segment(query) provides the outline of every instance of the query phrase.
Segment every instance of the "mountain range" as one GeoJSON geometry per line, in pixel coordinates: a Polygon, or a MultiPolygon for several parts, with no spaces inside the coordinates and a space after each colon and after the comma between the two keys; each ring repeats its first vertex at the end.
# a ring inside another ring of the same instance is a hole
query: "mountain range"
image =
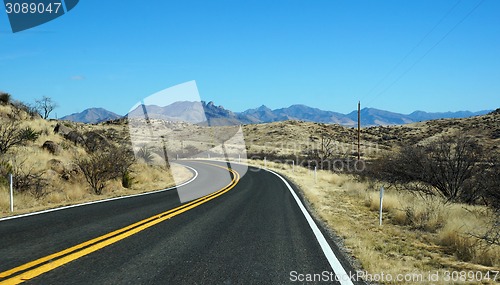
{"type": "MultiPolygon", "coordinates": [[[[298,104],[287,107],[272,110],[264,105],[254,109],[249,109],[243,112],[233,112],[213,103],[181,101],[165,106],[147,105],[145,108],[150,118],[177,121],[185,121],[193,123],[199,123],[203,121],[208,121],[210,125],[254,124],[290,120],[296,120],[323,123],[334,123],[350,127],[357,126],[357,110],[344,114],[331,111],[327,111],[298,104]]],[[[465,111],[432,113],[421,111],[416,111],[409,114],[403,114],[371,108],[362,108],[361,113],[361,126],[398,125],[422,121],[447,118],[462,118],[487,114],[492,110],[486,110],[475,112],[465,111]]],[[[96,123],[123,117],[102,108],[92,108],[79,113],[66,116],[60,119],[86,123],[96,123]]],[[[144,109],[141,105],[124,116],[143,116],[144,109]]]]}

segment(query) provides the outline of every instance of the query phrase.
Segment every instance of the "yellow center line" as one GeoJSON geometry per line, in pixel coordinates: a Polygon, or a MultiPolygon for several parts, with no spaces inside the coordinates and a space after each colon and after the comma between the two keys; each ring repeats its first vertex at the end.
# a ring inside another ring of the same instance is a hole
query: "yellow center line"
{"type": "MultiPolygon", "coordinates": [[[[114,231],[104,235],[61,251],[47,256],[36,260],[6,271],[0,273],[0,278],[4,278],[13,274],[17,272],[25,270],[45,262],[61,256],[90,245],[113,236],[129,230],[140,225],[162,217],[163,216],[197,203],[207,198],[208,196],[213,195],[218,192],[215,192],[203,197],[202,197],[183,205],[140,221],[123,228],[114,231]]],[[[230,183],[219,191],[220,191],[234,183],[234,178],[230,183]]],[[[219,167],[221,166],[215,165],[213,165],[219,167]]]]}
{"type": "Polygon", "coordinates": [[[0,285],[14,284],[18,284],[52,270],[81,257],[89,254],[126,238],[166,220],[185,212],[211,200],[227,192],[236,186],[240,177],[239,173],[233,170],[214,164],[199,162],[228,170],[234,175],[230,183],[221,189],[215,192],[197,199],[188,203],[170,210],[135,223],[128,226],[61,251],[36,260],[0,273],[0,278],[4,278],[16,273],[36,266],[51,260],[54,260],[8,279],[0,282],[0,285]]]}

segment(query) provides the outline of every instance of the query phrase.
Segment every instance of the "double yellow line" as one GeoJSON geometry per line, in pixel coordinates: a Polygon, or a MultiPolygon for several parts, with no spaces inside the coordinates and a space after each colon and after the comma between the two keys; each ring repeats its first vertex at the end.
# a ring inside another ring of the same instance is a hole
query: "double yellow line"
{"type": "Polygon", "coordinates": [[[101,236],[47,256],[38,259],[0,273],[0,280],[0,285],[14,284],[18,284],[36,277],[79,258],[117,242],[164,221],[185,212],[209,201],[231,190],[238,183],[240,176],[238,172],[218,165],[208,163],[198,162],[229,170],[232,175],[232,179],[230,183],[221,189],[215,192],[197,199],[185,204],[122,228],[101,236]],[[10,277],[17,273],[21,274],[10,277]]]}

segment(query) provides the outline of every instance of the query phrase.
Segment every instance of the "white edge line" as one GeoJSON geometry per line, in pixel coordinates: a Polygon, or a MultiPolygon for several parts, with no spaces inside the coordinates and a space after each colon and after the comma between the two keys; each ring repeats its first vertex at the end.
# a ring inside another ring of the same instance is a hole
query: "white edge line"
{"type": "Polygon", "coordinates": [[[231,163],[237,164],[244,165],[248,167],[255,167],[262,170],[267,171],[275,175],[280,178],[287,187],[294,198],[306,219],[311,228],[325,255],[331,267],[338,279],[338,282],[343,285],[354,285],[350,277],[345,270],[331,248],[323,234],[295,192],[288,182],[279,174],[269,169],[264,168],[253,165],[246,164],[242,163],[229,161],[231,163]]]}
{"type": "Polygon", "coordinates": [[[110,198],[101,200],[66,206],[35,212],[6,217],[0,218],[0,222],[20,218],[47,213],[66,209],[95,204],[107,202],[117,200],[135,197],[153,194],[172,190],[190,183],[196,179],[199,173],[193,168],[185,165],[181,165],[191,170],[196,174],[191,179],[181,184],[172,187],[154,191],[150,192],[135,194],[119,197],[110,198]]]}
{"type": "Polygon", "coordinates": [[[307,211],[302,202],[287,181],[279,174],[271,170],[267,169],[262,169],[275,175],[280,178],[287,187],[296,201],[303,214],[308,222],[320,245],[332,269],[338,278],[339,282],[344,285],[352,285],[353,283],[350,277],[346,272],[333,251],[315,222],[308,211],[307,211]]]}

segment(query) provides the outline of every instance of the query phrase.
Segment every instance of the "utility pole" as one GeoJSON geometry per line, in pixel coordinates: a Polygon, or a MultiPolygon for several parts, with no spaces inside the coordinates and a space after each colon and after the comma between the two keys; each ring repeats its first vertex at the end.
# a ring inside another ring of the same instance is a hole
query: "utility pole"
{"type": "Polygon", "coordinates": [[[357,148],[358,162],[360,159],[360,101],[358,101],[358,126],[357,143],[357,148]]]}
{"type": "MultiPolygon", "coordinates": [[[[166,166],[167,171],[170,167],[168,159],[166,146],[165,141],[165,136],[162,135],[161,137],[162,141],[162,145],[163,149],[164,158],[166,166]]],[[[177,158],[178,160],[178,155],[177,158]]]]}

